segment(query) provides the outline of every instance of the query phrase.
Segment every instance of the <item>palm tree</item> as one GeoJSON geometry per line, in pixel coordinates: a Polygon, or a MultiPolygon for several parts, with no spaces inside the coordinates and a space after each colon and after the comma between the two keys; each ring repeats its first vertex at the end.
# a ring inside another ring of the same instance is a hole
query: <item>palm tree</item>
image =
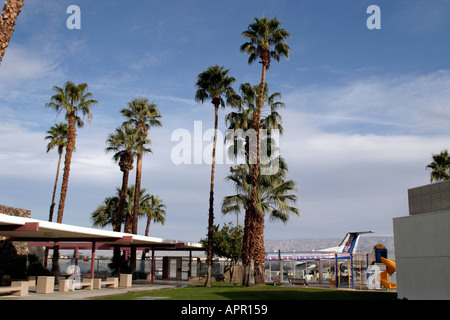
{"type": "MultiPolygon", "coordinates": [[[[266,83],[265,86],[262,99],[259,98],[260,90],[259,85],[253,86],[247,83],[240,85],[241,99],[242,103],[239,111],[229,113],[226,117],[227,127],[237,133],[239,129],[246,130],[251,127],[254,116],[257,111],[259,101],[262,100],[262,109],[261,113],[264,117],[260,120],[261,128],[267,130],[267,135],[260,143],[267,145],[267,153],[275,152],[277,146],[272,142],[271,135],[274,129],[279,130],[280,134],[283,134],[282,120],[280,115],[277,110],[285,106],[281,101],[281,93],[269,94],[269,90],[266,83]]],[[[254,282],[254,276],[261,276],[260,270],[259,259],[254,259],[254,256],[258,256],[257,248],[263,247],[259,251],[264,252],[263,231],[264,233],[264,217],[253,214],[254,210],[250,209],[246,211],[244,223],[244,231],[243,254],[242,258],[244,266],[245,284],[252,286],[254,282]]],[[[228,154],[231,158],[244,155],[248,168],[248,172],[251,172],[252,166],[250,160],[250,142],[246,136],[244,141],[236,143],[238,139],[243,139],[239,135],[235,135],[235,143],[228,149],[228,154]],[[245,148],[237,148],[237,144],[245,144],[245,148]]],[[[264,280],[256,278],[258,283],[264,280]]]]}
{"type": "MultiPolygon", "coordinates": [[[[91,220],[93,224],[93,227],[97,228],[101,227],[102,228],[109,226],[107,225],[112,225],[114,230],[118,220],[117,215],[120,197],[115,196],[113,197],[109,197],[105,198],[103,204],[98,206],[95,211],[91,215],[91,220]]],[[[118,191],[120,196],[120,189],[119,191],[118,191]]],[[[123,221],[120,222],[123,223],[123,221]]]]}
{"type": "Polygon", "coordinates": [[[63,89],[54,85],[53,90],[57,93],[51,97],[51,102],[46,104],[47,107],[54,108],[58,113],[64,110],[66,113],[66,118],[68,121],[68,139],[66,149],[65,161],[63,179],[57,219],[57,223],[62,223],[65,201],[68,185],[68,184],[72,154],[74,150],[76,141],[76,127],[82,128],[84,124],[83,120],[79,117],[80,112],[83,116],[87,116],[90,123],[92,120],[92,114],[90,113],[90,109],[93,105],[99,103],[95,100],[91,99],[93,95],[88,91],[88,85],[84,83],[77,85],[69,81],[65,83],[63,89]]]}
{"type": "MultiPolygon", "coordinates": [[[[67,81],[62,88],[55,86],[52,89],[57,93],[51,97],[51,101],[45,105],[48,107],[54,108],[58,113],[64,110],[68,121],[68,137],[66,149],[64,169],[57,219],[57,223],[62,223],[69,178],[71,161],[76,141],[76,127],[80,128],[84,126],[84,122],[79,116],[80,112],[84,116],[88,116],[89,123],[92,119],[92,114],[90,113],[90,109],[93,105],[98,103],[96,100],[92,99],[92,94],[86,90],[88,90],[88,85],[84,83],[77,85],[70,81],[67,81]]],[[[54,249],[52,270],[55,275],[57,272],[59,249],[59,245],[55,243],[54,249]]]]}
{"type": "MultiPolygon", "coordinates": [[[[145,236],[148,236],[151,222],[152,221],[156,223],[160,223],[164,226],[166,219],[166,206],[163,202],[158,196],[154,195],[147,195],[148,200],[144,203],[146,204],[143,208],[143,216],[147,216],[147,222],[145,232],[145,236]]],[[[148,252],[148,249],[144,249],[142,253],[141,261],[145,260],[146,253],[148,252]]]]}
{"type": "MultiPolygon", "coordinates": [[[[91,215],[91,220],[94,227],[105,227],[111,224],[115,229],[118,223],[123,225],[127,220],[130,221],[129,217],[132,217],[134,209],[135,190],[135,186],[133,185],[127,188],[124,206],[125,217],[123,214],[119,218],[119,205],[122,194],[122,189],[117,188],[117,196],[109,197],[105,199],[103,204],[98,206],[96,210],[91,215]]],[[[141,189],[139,197],[139,216],[146,216],[156,222],[165,223],[165,206],[160,199],[156,196],[151,195],[147,193],[146,189],[141,189]]],[[[111,266],[113,275],[117,276],[120,272],[120,266],[124,261],[120,255],[120,248],[115,248],[111,266]]],[[[142,258],[145,259],[145,252],[142,258]]],[[[148,236],[148,226],[146,232],[148,236]]]]}
{"type": "Polygon", "coordinates": [[[149,236],[149,230],[151,222],[152,221],[156,223],[160,223],[164,225],[166,220],[165,215],[166,217],[166,206],[163,202],[158,196],[153,195],[152,194],[146,202],[148,206],[143,208],[143,213],[147,218],[147,222],[145,232],[145,236],[149,236]]]}
{"type": "Polygon", "coordinates": [[[445,181],[450,179],[450,159],[449,155],[448,150],[444,150],[437,154],[432,154],[433,161],[425,167],[428,169],[432,169],[430,176],[430,182],[437,181],[445,181]]]}
{"type": "MultiPolygon", "coordinates": [[[[290,214],[300,215],[299,210],[294,206],[297,201],[295,185],[294,181],[286,179],[286,174],[288,170],[286,163],[280,157],[280,168],[276,174],[270,175],[259,175],[257,198],[256,214],[254,218],[260,225],[263,230],[264,226],[264,216],[269,214],[270,220],[277,220],[287,224],[290,214]]],[[[244,209],[246,216],[246,220],[248,220],[252,194],[253,190],[252,177],[249,171],[249,167],[245,165],[240,165],[232,168],[230,175],[225,179],[234,183],[236,191],[235,195],[225,197],[222,203],[222,212],[225,214],[233,213],[238,214],[244,209]]],[[[247,257],[248,263],[252,254],[255,258],[254,265],[254,271],[250,272],[244,272],[243,285],[249,285],[248,282],[254,282],[254,284],[264,284],[264,258],[265,254],[264,245],[264,237],[259,228],[256,229],[251,238],[252,242],[247,246],[243,246],[243,258],[247,257]]]]}
{"type": "MultiPolygon", "coordinates": [[[[52,222],[55,203],[56,190],[59,177],[60,167],[61,160],[64,149],[67,145],[68,133],[68,125],[64,123],[53,125],[47,133],[50,134],[44,138],[51,141],[48,143],[46,152],[48,153],[53,148],[57,147],[59,156],[58,160],[57,169],[54,187],[52,197],[52,199],[49,211],[49,221],[52,222]]],[[[44,263],[47,268],[47,259],[49,250],[46,246],[45,251],[45,256],[44,263]]]]}
{"type": "MultiPolygon", "coordinates": [[[[121,188],[116,189],[117,194],[114,196],[105,198],[103,204],[98,206],[91,214],[91,219],[93,226],[97,228],[99,227],[103,228],[112,225],[114,227],[118,220],[117,216],[121,192],[121,188]]],[[[139,217],[147,217],[155,222],[158,222],[164,224],[165,220],[165,206],[159,197],[148,194],[146,189],[141,189],[139,197],[139,217]]],[[[124,208],[124,215],[121,219],[120,223],[124,224],[127,216],[132,216],[134,210],[135,186],[131,185],[127,189],[124,208]]]]}
{"type": "MultiPolygon", "coordinates": [[[[150,144],[150,140],[147,140],[149,127],[159,126],[163,126],[160,120],[162,117],[158,110],[157,104],[151,103],[147,98],[137,98],[128,103],[128,107],[121,110],[122,115],[129,120],[124,122],[124,125],[129,125],[133,124],[135,128],[139,130],[143,135],[145,143],[150,144]]],[[[134,209],[131,232],[135,234],[137,233],[139,203],[139,199],[142,170],[142,160],[143,154],[152,151],[142,142],[136,150],[137,157],[136,178],[135,186],[136,190],[134,204],[134,209]]],[[[125,232],[130,232],[129,230],[125,232]]]]}
{"type": "Polygon", "coordinates": [[[211,175],[209,205],[208,232],[207,261],[208,267],[205,286],[210,287],[211,285],[211,274],[212,252],[213,235],[214,213],[214,185],[215,163],[217,138],[218,120],[218,110],[221,105],[223,109],[227,105],[236,106],[238,97],[231,86],[235,82],[235,78],[227,76],[230,71],[216,65],[214,65],[198,75],[196,86],[198,88],[195,95],[195,101],[203,103],[207,100],[211,100],[211,102],[214,106],[215,114],[213,148],[211,175]]]}
{"type": "Polygon", "coordinates": [[[55,204],[55,200],[57,185],[59,177],[60,165],[62,156],[64,149],[67,145],[68,133],[68,125],[65,123],[59,123],[61,124],[56,124],[49,129],[48,134],[45,138],[46,140],[50,140],[47,146],[47,153],[54,148],[57,147],[59,156],[58,160],[57,169],[54,187],[53,191],[52,200],[49,212],[49,221],[52,222],[53,218],[53,213],[55,204]]]}
{"type": "MultiPolygon", "coordinates": [[[[252,127],[256,132],[256,140],[252,146],[250,146],[251,172],[253,183],[253,189],[249,212],[250,216],[249,221],[256,219],[261,219],[261,217],[255,217],[255,208],[257,204],[257,188],[259,172],[260,132],[260,123],[263,95],[263,91],[265,87],[265,81],[266,71],[270,66],[271,58],[279,61],[283,55],[288,59],[290,49],[286,42],[286,38],[291,35],[285,29],[281,28],[281,23],[275,18],[270,20],[265,17],[260,19],[254,18],[255,22],[249,25],[247,30],[242,33],[243,38],[249,40],[239,47],[241,51],[249,55],[248,63],[251,64],[259,58],[262,65],[262,72],[261,76],[259,100],[257,111],[252,120],[252,127]]],[[[254,257],[250,256],[249,265],[243,266],[251,269],[254,262],[254,257]]],[[[250,281],[249,286],[254,285],[250,281]]],[[[244,237],[244,246],[246,241],[244,237]]]]}
{"type": "MultiPolygon", "coordinates": [[[[141,143],[140,139],[142,140],[143,136],[136,128],[129,125],[125,125],[116,129],[114,133],[109,135],[106,141],[108,146],[106,149],[107,152],[115,152],[113,157],[114,161],[118,162],[120,169],[123,173],[122,178],[122,185],[118,202],[114,216],[113,227],[114,231],[120,232],[123,221],[125,204],[126,202],[128,183],[129,173],[133,168],[134,156],[141,143]]],[[[120,247],[114,247],[113,254],[113,261],[120,261],[120,247]]],[[[119,267],[114,269],[118,271],[119,267]]],[[[125,220],[130,222],[130,219],[125,220]]]]}
{"type": "Polygon", "coordinates": [[[16,20],[21,12],[22,8],[24,4],[24,0],[6,0],[2,12],[0,23],[0,63],[1,63],[5,53],[6,49],[8,46],[11,38],[14,31],[15,25],[16,20]]]}
{"type": "Polygon", "coordinates": [[[133,168],[134,157],[138,148],[143,144],[148,143],[138,129],[129,125],[125,125],[116,129],[114,133],[109,135],[106,141],[108,146],[106,149],[107,152],[114,152],[113,160],[117,162],[122,173],[123,171],[122,184],[120,195],[120,200],[118,206],[118,210],[116,218],[116,222],[112,230],[120,232],[122,223],[128,185],[128,181],[129,173],[133,168]]]}
{"type": "MultiPolygon", "coordinates": [[[[137,98],[128,103],[128,108],[122,109],[121,111],[122,115],[128,119],[124,124],[133,124],[140,132],[143,136],[145,141],[150,142],[147,140],[149,127],[158,126],[163,126],[160,120],[162,117],[156,104],[152,103],[147,98],[137,98]]],[[[141,184],[142,166],[142,160],[143,154],[152,151],[142,142],[136,150],[137,157],[136,178],[135,187],[136,189],[134,203],[134,208],[131,231],[133,234],[137,234],[138,224],[139,198],[141,184]]],[[[136,267],[136,248],[132,246],[131,255],[131,272],[135,273],[136,267]]]]}

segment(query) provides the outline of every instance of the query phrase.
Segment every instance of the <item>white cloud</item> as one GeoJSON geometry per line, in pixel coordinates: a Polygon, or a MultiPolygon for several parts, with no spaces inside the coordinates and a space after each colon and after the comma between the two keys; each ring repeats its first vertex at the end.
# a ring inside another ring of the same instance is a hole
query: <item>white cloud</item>
{"type": "Polygon", "coordinates": [[[44,78],[49,75],[58,71],[58,65],[54,62],[39,54],[40,50],[32,51],[28,50],[17,45],[12,45],[8,47],[2,63],[0,75],[0,84],[4,85],[12,83],[18,83],[24,81],[40,79],[44,78]]]}
{"type": "Polygon", "coordinates": [[[450,113],[445,106],[450,106],[450,70],[441,70],[427,75],[386,76],[355,80],[351,82],[327,87],[309,86],[284,95],[284,101],[288,108],[310,115],[316,126],[325,130],[337,127],[344,128],[349,132],[353,130],[357,132],[371,132],[376,134],[405,133],[449,133],[447,124],[450,119],[450,113]]]}

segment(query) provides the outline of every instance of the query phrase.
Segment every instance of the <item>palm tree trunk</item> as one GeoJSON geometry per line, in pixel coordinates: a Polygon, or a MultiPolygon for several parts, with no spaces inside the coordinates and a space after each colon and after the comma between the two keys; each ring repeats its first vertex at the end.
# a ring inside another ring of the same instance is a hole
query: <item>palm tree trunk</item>
{"type": "MultiPolygon", "coordinates": [[[[142,153],[137,155],[136,175],[135,192],[134,199],[134,203],[132,223],[132,233],[137,235],[138,223],[138,214],[139,208],[140,190],[141,181],[142,161],[142,153]]],[[[136,270],[136,247],[131,247],[130,254],[130,263],[131,273],[135,274],[136,270]]]]}
{"type": "Polygon", "coordinates": [[[267,64],[263,60],[262,67],[262,73],[260,87],[260,92],[257,112],[252,121],[252,127],[256,132],[256,149],[255,146],[250,148],[250,157],[251,161],[250,168],[252,180],[252,193],[247,214],[250,214],[248,226],[248,241],[249,241],[247,266],[244,262],[244,269],[247,269],[248,273],[247,281],[245,286],[255,286],[255,264],[257,260],[257,253],[256,249],[258,245],[255,241],[263,241],[264,236],[254,232],[262,228],[257,223],[261,221],[261,219],[256,211],[257,201],[257,195],[259,172],[260,144],[260,123],[262,104],[264,91],[266,68],[267,64]],[[256,157],[255,154],[255,148],[256,150],[256,157]]]}
{"type": "Polygon", "coordinates": [[[63,216],[68,185],[70,170],[72,154],[75,146],[76,134],[75,115],[72,111],[68,116],[68,140],[66,149],[64,169],[63,178],[60,197],[59,206],[58,210],[57,223],[62,223],[63,216]]]}
{"type": "MultiPolygon", "coordinates": [[[[53,218],[53,214],[55,205],[55,200],[57,185],[58,180],[59,176],[60,166],[62,155],[62,150],[63,149],[59,150],[59,157],[58,161],[57,170],[54,187],[52,198],[52,201],[49,212],[49,222],[52,222],[53,218]]],[[[46,247],[44,253],[44,266],[47,267],[47,263],[49,250],[48,247],[46,247]]]]}
{"type": "MultiPolygon", "coordinates": [[[[58,211],[57,219],[57,223],[62,223],[63,216],[66,196],[68,187],[69,176],[70,172],[71,159],[74,148],[75,147],[76,137],[75,112],[68,113],[68,138],[65,157],[64,171],[59,204],[58,211]]],[[[53,253],[52,262],[52,272],[55,276],[58,272],[59,250],[59,243],[55,242],[53,253]]]]}
{"type": "Polygon", "coordinates": [[[127,233],[132,233],[132,213],[128,211],[127,210],[125,219],[124,232],[127,233]]]}
{"type": "Polygon", "coordinates": [[[250,221],[252,220],[251,213],[248,209],[250,201],[248,201],[247,206],[247,208],[245,214],[244,226],[243,245],[242,255],[243,273],[242,284],[243,286],[247,286],[249,279],[248,274],[249,276],[249,259],[251,240],[251,230],[250,221]]]}
{"type": "Polygon", "coordinates": [[[121,227],[123,220],[123,216],[125,204],[127,193],[129,174],[129,170],[125,170],[123,173],[122,185],[118,207],[117,214],[115,218],[114,229],[112,230],[119,232],[121,231],[121,227]]]}
{"type": "Polygon", "coordinates": [[[151,222],[151,217],[149,214],[147,221],[146,229],[145,232],[145,236],[148,236],[149,232],[149,230],[151,222]]]}
{"type": "MultiPolygon", "coordinates": [[[[257,191],[259,174],[260,150],[260,126],[261,113],[263,98],[265,82],[266,65],[263,62],[262,67],[262,73],[260,86],[260,90],[257,113],[254,117],[252,121],[252,127],[256,132],[256,160],[254,156],[252,160],[257,162],[251,164],[252,174],[252,180],[253,178],[252,185],[253,188],[252,193],[251,204],[252,208],[256,208],[257,202],[257,191]]],[[[253,147],[251,152],[255,150],[253,147]]]]}
{"type": "Polygon", "coordinates": [[[6,0],[2,13],[0,23],[0,64],[4,56],[6,49],[8,46],[12,35],[14,31],[15,25],[16,20],[20,13],[24,4],[24,0],[6,0]]]}
{"type": "Polygon", "coordinates": [[[246,230],[244,230],[244,237],[243,260],[244,269],[243,278],[243,286],[251,287],[256,285],[265,284],[264,275],[264,259],[265,255],[264,242],[264,236],[263,232],[264,228],[264,216],[258,213],[248,211],[246,214],[246,230]]]}
{"type": "Polygon", "coordinates": [[[254,267],[254,277],[255,285],[265,284],[264,273],[264,259],[265,255],[264,242],[264,216],[261,214],[255,214],[253,221],[253,238],[252,236],[253,243],[252,247],[254,254],[253,254],[255,266],[254,267]]]}
{"type": "Polygon", "coordinates": [[[141,153],[137,156],[136,177],[135,187],[134,204],[133,212],[132,225],[132,233],[137,235],[138,223],[139,202],[140,196],[141,176],[142,168],[142,153],[141,153]]]}
{"type": "MultiPolygon", "coordinates": [[[[123,214],[126,198],[128,185],[129,171],[125,170],[123,173],[122,185],[119,202],[118,207],[117,216],[115,217],[115,221],[113,225],[113,230],[117,232],[121,232],[121,227],[123,220],[123,214]]],[[[112,261],[116,264],[113,268],[114,272],[113,276],[118,276],[120,273],[121,258],[120,247],[114,247],[113,253],[113,257],[112,261]]]]}
{"type": "Polygon", "coordinates": [[[218,120],[218,115],[219,103],[221,102],[214,99],[215,113],[214,137],[213,144],[213,150],[212,161],[211,176],[210,191],[209,206],[208,229],[208,235],[207,258],[207,277],[205,283],[205,287],[211,287],[212,269],[212,257],[213,235],[214,213],[214,183],[215,169],[216,147],[217,138],[218,120]]]}
{"type": "Polygon", "coordinates": [[[52,201],[49,212],[49,222],[52,222],[53,218],[54,207],[55,205],[55,200],[57,185],[59,177],[60,166],[61,162],[62,154],[63,150],[60,150],[59,154],[59,158],[58,162],[56,175],[53,193],[52,197],[52,201]]]}

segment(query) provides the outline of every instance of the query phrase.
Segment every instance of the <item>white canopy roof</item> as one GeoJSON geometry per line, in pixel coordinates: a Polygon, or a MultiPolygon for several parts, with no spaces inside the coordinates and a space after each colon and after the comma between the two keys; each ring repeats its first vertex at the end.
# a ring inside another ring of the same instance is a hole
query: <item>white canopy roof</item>
{"type": "Polygon", "coordinates": [[[119,232],[62,224],[35,219],[12,216],[0,213],[0,236],[7,237],[7,240],[12,241],[65,242],[92,242],[124,246],[131,246],[167,249],[201,250],[202,247],[200,243],[179,241],[119,232]]]}

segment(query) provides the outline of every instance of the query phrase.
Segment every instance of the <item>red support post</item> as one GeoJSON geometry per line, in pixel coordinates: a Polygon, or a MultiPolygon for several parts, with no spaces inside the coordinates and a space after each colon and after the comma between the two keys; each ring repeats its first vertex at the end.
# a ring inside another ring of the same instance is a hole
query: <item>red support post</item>
{"type": "Polygon", "coordinates": [[[91,261],[90,280],[91,279],[95,278],[94,277],[95,261],[95,251],[96,243],[94,242],[92,242],[92,246],[91,261]]]}

